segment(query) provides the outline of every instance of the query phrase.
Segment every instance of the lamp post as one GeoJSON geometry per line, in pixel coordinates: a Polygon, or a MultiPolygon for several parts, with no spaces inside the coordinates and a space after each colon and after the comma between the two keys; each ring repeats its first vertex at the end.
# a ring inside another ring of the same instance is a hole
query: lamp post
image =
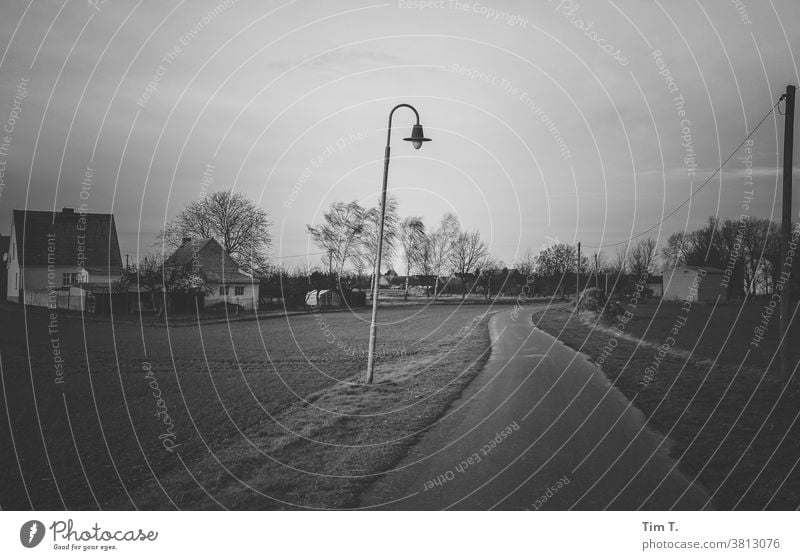
{"type": "Polygon", "coordinates": [[[368,361],[365,382],[369,384],[373,382],[374,372],[374,359],[377,331],[377,316],[380,270],[385,217],[385,212],[389,163],[392,120],[394,112],[400,108],[407,108],[412,110],[416,118],[416,123],[412,128],[411,136],[403,139],[412,143],[414,149],[419,149],[424,142],[431,141],[424,134],[417,110],[409,104],[399,104],[390,111],[388,120],[387,139],[385,150],[383,179],[381,195],[380,217],[377,244],[377,251],[373,274],[373,295],[371,320],[369,336],[368,361]]]}

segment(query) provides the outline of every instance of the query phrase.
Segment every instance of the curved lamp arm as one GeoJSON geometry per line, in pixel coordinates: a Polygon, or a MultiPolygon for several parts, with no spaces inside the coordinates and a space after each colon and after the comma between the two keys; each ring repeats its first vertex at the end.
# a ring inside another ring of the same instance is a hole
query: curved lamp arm
{"type": "Polygon", "coordinates": [[[407,108],[411,109],[414,113],[416,118],[416,124],[419,125],[420,123],[419,113],[411,104],[402,103],[397,105],[390,111],[388,120],[387,141],[387,146],[389,146],[391,137],[392,121],[394,113],[397,109],[402,108],[407,108]]]}

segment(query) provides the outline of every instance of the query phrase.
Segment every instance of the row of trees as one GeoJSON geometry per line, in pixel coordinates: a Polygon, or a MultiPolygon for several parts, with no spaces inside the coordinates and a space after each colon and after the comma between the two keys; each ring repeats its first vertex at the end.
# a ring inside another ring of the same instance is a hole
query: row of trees
{"type": "MultiPolygon", "coordinates": [[[[432,282],[434,297],[440,292],[440,278],[453,274],[461,280],[463,285],[462,295],[466,295],[469,281],[475,279],[482,269],[497,268],[478,230],[463,231],[457,217],[451,213],[445,214],[435,229],[426,228],[421,216],[399,217],[396,200],[388,196],[385,211],[383,246],[384,262],[388,263],[400,257],[405,268],[406,278],[405,298],[408,295],[409,276],[416,275],[432,282]]],[[[349,267],[359,276],[374,269],[380,222],[380,207],[364,207],[356,201],[333,203],[323,215],[322,223],[315,225],[307,225],[307,230],[316,245],[325,253],[329,272],[341,276],[349,267]]]]}
{"type": "MultiPolygon", "coordinates": [[[[669,236],[664,247],[660,251],[654,238],[645,238],[629,246],[622,247],[609,258],[601,252],[581,256],[580,277],[596,278],[611,277],[617,290],[623,292],[631,288],[630,276],[635,280],[644,276],[646,272],[652,275],[660,269],[669,270],[680,265],[711,267],[725,271],[729,279],[729,297],[738,299],[772,292],[781,274],[780,226],[771,220],[744,216],[739,219],[721,219],[711,216],[705,225],[693,231],[677,232],[669,236]]],[[[578,270],[576,245],[555,242],[535,254],[529,251],[517,265],[524,274],[534,274],[544,290],[554,290],[559,284],[563,290],[575,285],[571,278],[578,270]]],[[[792,281],[797,283],[800,270],[800,260],[796,259],[792,271],[792,281]]]]}
{"type": "MultiPolygon", "coordinates": [[[[536,252],[529,251],[513,265],[522,279],[535,278],[535,291],[545,293],[574,289],[574,277],[578,269],[583,278],[610,276],[619,290],[627,290],[626,276],[641,277],[644,272],[681,265],[710,266],[730,271],[731,296],[755,295],[772,291],[780,273],[780,232],[777,224],[767,219],[747,218],[735,220],[710,217],[704,226],[693,231],[672,233],[660,252],[654,239],[648,237],[607,256],[600,252],[582,255],[579,265],[575,245],[553,242],[536,252]]],[[[204,293],[204,278],[186,271],[164,269],[164,257],[182,244],[185,238],[215,238],[244,271],[259,277],[286,276],[287,272],[269,264],[268,255],[271,239],[269,214],[240,192],[220,191],[205,195],[189,204],[159,233],[160,251],[143,259],[128,277],[153,293],[204,293]]],[[[442,278],[458,278],[463,296],[472,291],[490,289],[494,276],[506,267],[493,257],[478,230],[465,231],[453,213],[445,214],[435,226],[426,226],[421,216],[400,217],[396,199],[390,196],[386,204],[383,253],[385,263],[399,262],[405,273],[405,295],[412,280],[432,288],[434,297],[442,291],[442,278]]],[[[380,208],[363,206],[354,201],[332,203],[319,224],[306,226],[315,244],[324,252],[323,265],[329,278],[346,278],[348,286],[358,286],[361,278],[370,278],[377,249],[380,208]]],[[[297,276],[310,276],[312,271],[297,271],[297,276]]]]}
{"type": "MultiPolygon", "coordinates": [[[[689,232],[677,232],[670,236],[662,253],[665,265],[669,267],[679,265],[712,266],[723,270],[730,269],[732,274],[730,283],[735,297],[748,296],[772,292],[781,272],[780,255],[781,236],[779,224],[767,219],[747,217],[738,220],[728,219],[721,220],[712,216],[702,228],[689,232]]],[[[797,265],[794,266],[792,277],[797,281],[797,265]]]]}

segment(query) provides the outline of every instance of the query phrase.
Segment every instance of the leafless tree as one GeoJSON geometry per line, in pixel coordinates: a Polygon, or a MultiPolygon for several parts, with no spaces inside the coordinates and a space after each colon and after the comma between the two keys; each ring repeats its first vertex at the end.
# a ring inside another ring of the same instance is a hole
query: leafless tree
{"type": "Polygon", "coordinates": [[[449,213],[442,218],[439,228],[429,236],[430,265],[432,274],[435,275],[434,288],[434,301],[438,295],[439,285],[439,279],[445,269],[451,258],[453,244],[460,231],[460,225],[456,215],[449,213]]]}
{"type": "Polygon", "coordinates": [[[404,218],[400,225],[400,239],[403,250],[406,269],[406,277],[404,295],[404,301],[408,298],[409,279],[415,267],[419,265],[424,256],[426,240],[425,229],[421,217],[416,216],[404,218]]]}
{"type": "Polygon", "coordinates": [[[268,260],[268,250],[271,243],[271,235],[269,229],[272,225],[268,212],[258,207],[243,194],[226,190],[212,193],[188,204],[184,210],[162,230],[159,236],[160,242],[168,247],[176,248],[181,246],[185,237],[197,239],[210,238],[217,240],[243,271],[253,273],[266,268],[268,260]]]}
{"type": "Polygon", "coordinates": [[[356,200],[349,203],[339,202],[332,203],[328,212],[323,213],[324,222],[316,226],[307,225],[307,230],[317,246],[326,252],[325,259],[330,259],[329,268],[333,268],[332,272],[336,272],[337,276],[341,276],[347,262],[355,253],[363,239],[365,231],[365,219],[366,211],[356,200]]]}
{"type": "MultiPolygon", "coordinates": [[[[377,254],[381,209],[377,206],[366,210],[364,214],[363,227],[363,233],[360,237],[360,241],[353,256],[354,266],[358,269],[373,271],[377,254]]],[[[382,262],[390,262],[395,254],[398,237],[399,221],[396,198],[387,196],[384,224],[382,262]]],[[[378,278],[373,278],[373,281],[378,281],[378,278]]]]}
{"type": "Polygon", "coordinates": [[[515,266],[523,276],[527,277],[534,273],[536,268],[536,254],[529,248],[521,258],[516,261],[515,266]]]}
{"type": "Polygon", "coordinates": [[[456,234],[452,242],[450,258],[450,262],[454,270],[462,281],[462,300],[466,297],[467,289],[468,275],[476,270],[488,253],[486,245],[481,238],[479,230],[475,229],[471,233],[463,232],[456,234]]]}
{"type": "Polygon", "coordinates": [[[630,270],[633,275],[638,278],[642,277],[646,272],[651,273],[656,263],[656,241],[650,237],[639,241],[632,249],[629,256],[630,270]]]}

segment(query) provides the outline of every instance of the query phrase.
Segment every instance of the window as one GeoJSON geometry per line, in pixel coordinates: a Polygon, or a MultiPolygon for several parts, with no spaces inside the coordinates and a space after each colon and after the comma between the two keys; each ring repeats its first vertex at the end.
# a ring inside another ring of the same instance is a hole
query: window
{"type": "Polygon", "coordinates": [[[70,286],[78,284],[80,279],[80,275],[81,274],[77,273],[66,272],[62,274],[62,286],[70,286]]]}
{"type": "Polygon", "coordinates": [[[235,286],[235,295],[238,296],[243,296],[244,294],[244,286],[235,286]]]}
{"type": "Polygon", "coordinates": [[[17,290],[18,290],[18,282],[19,272],[15,273],[15,285],[14,289],[17,290]]]}
{"type": "Polygon", "coordinates": [[[229,287],[227,286],[220,286],[219,289],[219,294],[220,296],[224,296],[228,295],[229,291],[229,287]]]}

